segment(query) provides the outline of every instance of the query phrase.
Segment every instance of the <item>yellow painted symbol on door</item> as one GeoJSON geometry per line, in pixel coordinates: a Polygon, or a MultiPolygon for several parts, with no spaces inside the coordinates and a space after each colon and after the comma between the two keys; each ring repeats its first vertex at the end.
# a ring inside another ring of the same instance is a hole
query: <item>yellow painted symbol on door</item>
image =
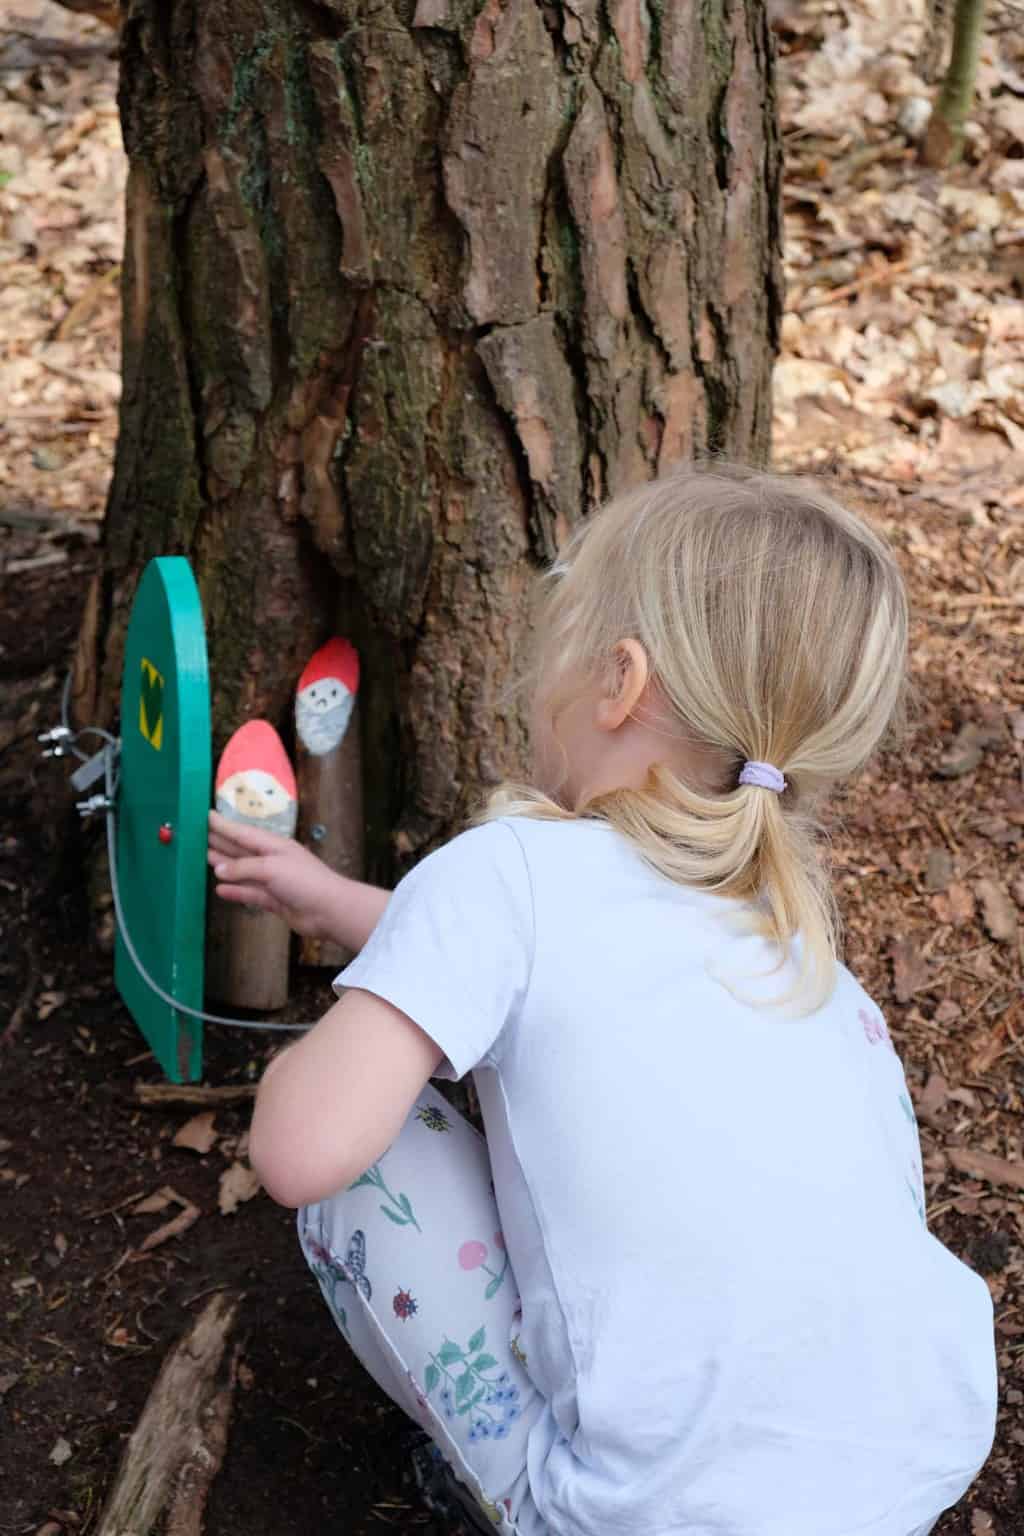
{"type": "Polygon", "coordinates": [[[163,730],[163,707],[164,679],[160,672],[144,657],[141,662],[142,673],[139,718],[139,729],[144,738],[158,751],[162,750],[163,730]]]}

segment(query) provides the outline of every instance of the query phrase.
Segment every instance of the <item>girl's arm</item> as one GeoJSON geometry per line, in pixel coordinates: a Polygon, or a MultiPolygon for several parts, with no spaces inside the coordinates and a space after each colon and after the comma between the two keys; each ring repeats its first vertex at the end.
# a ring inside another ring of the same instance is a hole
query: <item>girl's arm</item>
{"type": "Polygon", "coordinates": [[[218,897],[278,913],[297,933],[331,941],[355,952],[361,951],[386,907],[390,892],[337,874],[294,840],[210,813],[208,861],[213,868],[218,897]]]}
{"type": "Polygon", "coordinates": [[[335,1004],[312,1031],[273,1060],[260,1082],[250,1132],[249,1155],[253,1168],[273,1200],[290,1207],[311,1203],[347,1187],[377,1160],[395,1139],[423,1088],[443,1058],[442,1049],[402,1011],[371,993],[354,988],[335,1004]]]}

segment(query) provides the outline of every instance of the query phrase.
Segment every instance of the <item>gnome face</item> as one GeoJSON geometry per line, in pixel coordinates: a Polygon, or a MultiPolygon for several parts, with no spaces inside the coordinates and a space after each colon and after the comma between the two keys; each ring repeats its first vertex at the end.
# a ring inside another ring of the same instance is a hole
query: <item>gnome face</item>
{"type": "Polygon", "coordinates": [[[218,786],[216,796],[217,810],[230,819],[246,821],[258,825],[261,829],[291,836],[295,829],[297,814],[297,804],[287,791],[270,773],[254,768],[233,773],[218,786]]]}
{"type": "Polygon", "coordinates": [[[297,693],[295,711],[297,733],[303,746],[313,755],[323,755],[334,749],[343,738],[349,724],[354,702],[354,695],[339,678],[327,677],[310,684],[297,693]]]}

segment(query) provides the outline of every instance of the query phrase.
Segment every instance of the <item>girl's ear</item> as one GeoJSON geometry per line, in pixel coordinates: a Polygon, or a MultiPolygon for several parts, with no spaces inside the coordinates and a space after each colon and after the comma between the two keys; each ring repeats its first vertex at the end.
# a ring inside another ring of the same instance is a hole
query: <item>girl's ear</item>
{"type": "Polygon", "coordinates": [[[650,680],[650,665],[645,649],[636,639],[622,639],[615,645],[596,713],[596,723],[599,729],[611,731],[620,727],[633,713],[650,680]]]}

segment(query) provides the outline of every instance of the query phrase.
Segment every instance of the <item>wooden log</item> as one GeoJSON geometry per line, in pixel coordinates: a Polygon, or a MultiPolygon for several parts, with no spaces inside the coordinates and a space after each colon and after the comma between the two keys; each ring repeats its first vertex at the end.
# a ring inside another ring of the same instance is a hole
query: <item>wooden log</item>
{"type": "Polygon", "coordinates": [[[196,1085],[183,1085],[168,1083],[148,1083],[139,1081],[134,1084],[133,1093],[135,1099],[141,1106],[162,1108],[172,1105],[185,1105],[208,1109],[249,1102],[254,1098],[257,1090],[257,1084],[243,1084],[218,1086],[196,1085]]]}
{"type": "Polygon", "coordinates": [[[242,1297],[222,1292],[211,1298],[196,1320],[167,1355],[126,1448],[94,1536],[202,1536],[204,1510],[211,1485],[223,1461],[229,1434],[240,1346],[231,1339],[242,1297]]]}
{"type": "MultiPolygon", "coordinates": [[[[224,1004],[256,1011],[273,1011],[284,1007],[288,998],[290,931],[284,920],[275,914],[222,901],[213,902],[208,925],[208,991],[224,1004]]],[[[254,719],[240,728],[229,740],[220,759],[216,779],[216,806],[225,817],[289,836],[295,832],[297,813],[295,775],[278,734],[268,722],[254,719]]]]}
{"type": "MultiPolygon", "coordinates": [[[[347,640],[335,637],[315,652],[300,677],[296,695],[296,762],[299,808],[298,839],[336,872],[359,880],[365,873],[364,822],[358,697],[359,667],[358,654],[347,640]]],[[[331,941],[307,938],[302,941],[301,962],[307,965],[340,968],[352,958],[351,952],[331,941]]]]}

